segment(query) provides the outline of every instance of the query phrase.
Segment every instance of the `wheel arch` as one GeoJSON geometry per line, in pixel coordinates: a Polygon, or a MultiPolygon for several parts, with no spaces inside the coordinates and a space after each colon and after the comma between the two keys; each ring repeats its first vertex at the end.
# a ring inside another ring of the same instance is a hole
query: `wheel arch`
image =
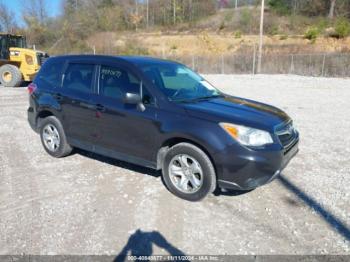
{"type": "Polygon", "coordinates": [[[203,144],[190,138],[179,136],[174,136],[176,137],[171,137],[165,140],[161,145],[160,149],[158,150],[157,157],[157,170],[158,170],[162,169],[164,158],[168,150],[175,145],[181,143],[188,143],[193,145],[197,147],[203,151],[209,158],[211,161],[215,171],[215,173],[217,172],[216,165],[211,153],[210,152],[203,144]]]}
{"type": "Polygon", "coordinates": [[[40,110],[37,115],[36,118],[36,128],[39,128],[40,126],[40,121],[41,121],[46,118],[50,116],[54,116],[59,119],[55,113],[53,111],[46,108],[45,108],[41,110],[40,110]]]}

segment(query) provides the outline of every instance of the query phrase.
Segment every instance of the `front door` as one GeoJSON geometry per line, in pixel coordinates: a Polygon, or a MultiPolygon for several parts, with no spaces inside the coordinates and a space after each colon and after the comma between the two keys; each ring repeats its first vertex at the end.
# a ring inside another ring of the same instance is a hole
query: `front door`
{"type": "Polygon", "coordinates": [[[154,161],[154,153],[156,149],[155,141],[159,132],[159,126],[157,118],[157,108],[152,97],[147,89],[141,84],[141,80],[134,75],[129,69],[124,66],[107,66],[101,65],[99,72],[98,82],[99,90],[99,96],[98,100],[99,107],[96,114],[98,126],[97,131],[97,144],[105,148],[131,156],[149,161],[154,161]],[[126,93],[140,93],[143,89],[143,95],[145,99],[145,111],[138,110],[136,105],[124,104],[123,99],[126,93]]]}

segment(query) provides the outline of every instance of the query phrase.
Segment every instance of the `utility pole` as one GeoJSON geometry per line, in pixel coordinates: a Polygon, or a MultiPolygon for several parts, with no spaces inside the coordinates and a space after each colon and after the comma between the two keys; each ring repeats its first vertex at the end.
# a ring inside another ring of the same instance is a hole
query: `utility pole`
{"type": "Polygon", "coordinates": [[[175,26],[176,23],[176,0],[173,0],[173,22],[175,26]]]}
{"type": "Polygon", "coordinates": [[[261,0],[261,13],[260,26],[260,30],[259,47],[258,61],[258,65],[257,72],[260,73],[261,73],[262,54],[263,44],[263,34],[264,16],[264,7],[265,1],[263,0],[261,0]]]}
{"type": "Polygon", "coordinates": [[[147,29],[149,26],[149,0],[147,0],[146,14],[147,18],[146,17],[147,21],[147,29]]]}
{"type": "Polygon", "coordinates": [[[293,15],[296,15],[297,5],[297,0],[294,0],[294,6],[293,11],[293,15]]]}
{"type": "Polygon", "coordinates": [[[332,19],[334,18],[334,14],[336,2],[336,0],[332,0],[329,2],[331,2],[329,14],[329,18],[332,19]]]}
{"type": "Polygon", "coordinates": [[[192,23],[193,15],[193,4],[192,0],[189,0],[189,4],[190,16],[190,20],[192,23]]]}
{"type": "Polygon", "coordinates": [[[135,0],[135,13],[136,13],[134,18],[135,20],[135,31],[138,31],[138,24],[139,20],[138,22],[139,17],[139,13],[138,0],[135,0]]]}

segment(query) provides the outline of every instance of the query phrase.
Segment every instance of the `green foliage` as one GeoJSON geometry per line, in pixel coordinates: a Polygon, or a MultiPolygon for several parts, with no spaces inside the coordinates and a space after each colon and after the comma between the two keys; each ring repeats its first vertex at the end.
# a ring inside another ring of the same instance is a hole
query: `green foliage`
{"type": "Polygon", "coordinates": [[[317,26],[320,32],[324,32],[324,31],[329,25],[329,21],[326,19],[325,18],[321,19],[318,23],[317,26]]]}
{"type": "Polygon", "coordinates": [[[305,37],[313,42],[315,42],[318,36],[324,34],[325,34],[326,29],[329,27],[329,20],[325,18],[321,18],[313,22],[314,25],[310,26],[306,32],[305,37]]]}
{"type": "Polygon", "coordinates": [[[252,11],[246,8],[242,10],[240,18],[240,26],[243,30],[248,31],[251,27],[253,19],[253,17],[251,12],[252,11]]]}
{"type": "Polygon", "coordinates": [[[226,22],[230,22],[233,18],[233,12],[227,12],[224,17],[224,21],[226,22]]]}
{"type": "Polygon", "coordinates": [[[272,25],[272,26],[268,28],[267,33],[270,35],[275,35],[279,34],[279,27],[276,25],[272,25]]]}
{"type": "Polygon", "coordinates": [[[291,13],[290,2],[291,1],[281,0],[269,0],[268,3],[268,4],[272,10],[273,10],[279,14],[282,15],[287,15],[291,13]]]}
{"type": "Polygon", "coordinates": [[[344,18],[338,18],[335,24],[335,37],[340,38],[344,38],[350,35],[350,23],[348,19],[344,18]]]}
{"type": "Polygon", "coordinates": [[[240,30],[236,30],[238,31],[235,31],[234,36],[234,38],[238,39],[242,37],[242,32],[240,30]]]}
{"type": "Polygon", "coordinates": [[[313,43],[315,43],[317,38],[318,37],[320,33],[318,28],[315,26],[311,26],[313,27],[309,27],[305,33],[304,37],[309,40],[313,43]]]}

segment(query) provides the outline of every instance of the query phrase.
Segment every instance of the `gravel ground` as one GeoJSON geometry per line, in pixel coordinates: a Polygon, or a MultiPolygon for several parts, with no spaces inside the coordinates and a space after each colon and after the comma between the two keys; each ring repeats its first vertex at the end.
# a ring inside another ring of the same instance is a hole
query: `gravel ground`
{"type": "Polygon", "coordinates": [[[293,76],[249,76],[211,75],[205,77],[222,90],[228,93],[269,103],[284,109],[294,120],[301,134],[300,152],[284,171],[282,177],[267,185],[245,194],[234,192],[218,192],[198,203],[192,203],[176,198],[166,190],[161,181],[159,174],[147,169],[83,152],[61,159],[54,159],[44,152],[38,135],[31,130],[26,120],[27,94],[25,88],[0,88],[0,254],[96,254],[117,255],[122,249],[149,255],[153,246],[153,254],[281,254],[350,254],[350,165],[349,161],[350,149],[350,79],[330,79],[293,76]]]}

